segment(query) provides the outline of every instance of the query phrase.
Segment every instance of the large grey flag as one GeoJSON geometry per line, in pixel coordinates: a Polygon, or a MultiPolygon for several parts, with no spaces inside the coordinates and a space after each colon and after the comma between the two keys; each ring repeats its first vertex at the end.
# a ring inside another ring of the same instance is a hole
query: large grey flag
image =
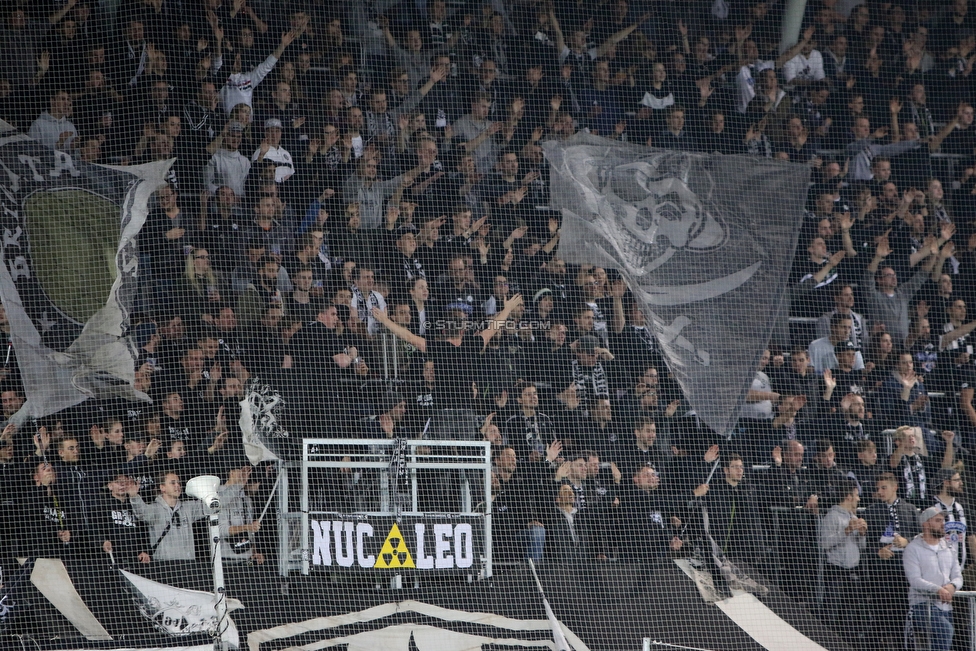
{"type": "Polygon", "coordinates": [[[0,297],[6,310],[27,400],[17,419],[41,417],[94,398],[123,397],[139,401],[150,399],[133,388],[135,349],[124,336],[137,291],[138,255],[135,239],[146,219],[150,194],[161,185],[170,162],[126,168],[116,168],[84,163],[63,152],[48,149],[0,121],[0,223],[2,230],[2,263],[0,267],[0,297]]]}
{"type": "Polygon", "coordinates": [[[545,142],[544,149],[551,166],[551,205],[564,214],[558,254],[570,263],[588,263],[619,270],[648,315],[670,368],[700,419],[715,432],[724,433],[734,426],[762,352],[768,342],[787,287],[787,280],[802,220],[810,170],[805,166],[749,156],[719,156],[653,149],[581,134],[569,140],[545,142]]]}

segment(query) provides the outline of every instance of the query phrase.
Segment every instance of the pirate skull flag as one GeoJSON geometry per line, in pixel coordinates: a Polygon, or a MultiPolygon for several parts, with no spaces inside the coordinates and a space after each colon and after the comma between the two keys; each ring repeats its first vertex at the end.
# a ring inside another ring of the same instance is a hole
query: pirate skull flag
{"type": "Polygon", "coordinates": [[[46,148],[0,120],[0,227],[2,231],[2,263],[0,267],[0,295],[5,309],[28,401],[16,418],[41,417],[81,403],[88,398],[122,397],[134,400],[149,400],[133,388],[135,350],[125,336],[138,285],[138,252],[135,241],[147,215],[149,197],[162,183],[170,161],[125,168],[89,164],[72,158],[68,153],[46,148]]]}
{"type": "Polygon", "coordinates": [[[700,420],[714,431],[725,434],[735,423],[759,359],[770,337],[787,288],[787,280],[802,222],[810,169],[806,166],[750,156],[720,156],[647,148],[581,133],[566,141],[549,141],[543,146],[551,167],[551,207],[561,211],[564,219],[557,254],[568,262],[619,269],[649,319],[669,366],[700,420]]]}

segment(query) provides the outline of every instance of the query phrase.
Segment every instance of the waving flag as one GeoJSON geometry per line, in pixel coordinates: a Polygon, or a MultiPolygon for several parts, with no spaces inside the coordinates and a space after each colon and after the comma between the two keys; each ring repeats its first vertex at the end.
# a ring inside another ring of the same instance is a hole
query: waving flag
{"type": "Polygon", "coordinates": [[[722,156],[660,150],[579,134],[570,140],[545,142],[544,149],[551,166],[551,206],[564,214],[558,254],[568,262],[619,269],[648,316],[669,366],[699,418],[714,431],[724,433],[734,426],[761,354],[771,334],[787,288],[787,280],[802,221],[810,169],[805,166],[751,156],[722,156]]]}
{"type": "Polygon", "coordinates": [[[135,401],[149,398],[133,389],[135,349],[124,337],[138,287],[138,235],[147,217],[149,196],[161,185],[170,162],[123,168],[88,164],[72,158],[68,153],[48,149],[0,121],[0,223],[2,230],[2,264],[0,268],[0,294],[11,328],[11,336],[23,379],[27,401],[17,418],[41,417],[94,398],[124,397],[135,401]]]}

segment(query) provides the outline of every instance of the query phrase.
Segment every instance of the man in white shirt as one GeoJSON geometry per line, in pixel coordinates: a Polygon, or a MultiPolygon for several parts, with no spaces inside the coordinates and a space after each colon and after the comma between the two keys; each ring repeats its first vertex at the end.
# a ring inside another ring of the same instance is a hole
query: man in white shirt
{"type": "Polygon", "coordinates": [[[775,62],[759,59],[758,45],[752,40],[747,40],[742,44],[743,52],[743,58],[747,63],[741,66],[736,79],[738,90],[738,102],[737,107],[740,113],[745,113],[748,105],[755,96],[755,80],[764,69],[775,69],[775,62]]]}
{"type": "Polygon", "coordinates": [[[239,147],[242,139],[243,127],[240,122],[230,121],[221,135],[216,151],[208,162],[205,169],[205,178],[208,189],[212,195],[216,195],[218,188],[225,185],[231,188],[239,199],[244,197],[246,179],[251,167],[251,161],[239,152],[239,147]]]}
{"type": "Polygon", "coordinates": [[[831,318],[830,325],[830,334],[826,337],[815,340],[809,345],[808,352],[811,361],[817,373],[822,374],[824,370],[836,368],[838,364],[834,347],[842,345],[856,351],[854,370],[864,370],[863,358],[856,345],[850,342],[851,333],[853,326],[853,321],[850,315],[836,312],[831,318]]]}
{"type": "Polygon", "coordinates": [[[271,118],[265,121],[265,136],[258,150],[256,150],[251,159],[252,163],[265,160],[275,163],[275,183],[282,183],[292,176],[295,171],[293,160],[291,154],[281,146],[282,130],[282,122],[276,118],[271,118]]]}
{"type": "MultiPolygon", "coordinates": [[[[293,29],[283,34],[278,47],[267,59],[250,71],[244,71],[241,66],[242,56],[240,52],[235,54],[231,72],[219,93],[225,111],[228,115],[238,103],[243,103],[252,107],[253,94],[255,89],[273,69],[287,47],[306,30],[303,26],[297,29],[293,29]]],[[[216,73],[223,66],[223,58],[218,53],[213,62],[213,72],[216,73]]]]}
{"type": "Polygon", "coordinates": [[[77,137],[77,129],[69,118],[72,112],[73,106],[71,96],[65,90],[57,90],[50,97],[49,110],[42,113],[32,124],[29,131],[29,136],[46,147],[53,149],[65,151],[72,149],[77,137]]]}
{"type": "Polygon", "coordinates": [[[804,86],[816,81],[825,79],[825,74],[822,55],[819,51],[815,49],[816,41],[810,40],[804,43],[799,53],[783,65],[783,73],[786,84],[794,86],[804,86]]]}

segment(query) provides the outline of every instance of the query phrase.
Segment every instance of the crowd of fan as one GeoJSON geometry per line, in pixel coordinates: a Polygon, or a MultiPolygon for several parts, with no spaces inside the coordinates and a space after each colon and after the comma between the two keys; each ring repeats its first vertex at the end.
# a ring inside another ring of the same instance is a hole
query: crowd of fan
{"type": "MultiPolygon", "coordinates": [[[[799,42],[778,52],[782,6],[768,2],[664,3],[592,2],[319,2],[123,0],[114,12],[91,0],[52,0],[8,6],[0,36],[7,63],[0,72],[0,116],[44,144],[90,163],[132,164],[175,159],[140,237],[142,290],[132,329],[140,349],[135,386],[155,398],[152,405],[96,404],[3,432],[1,455],[5,526],[5,554],[113,554],[120,563],[136,565],[194,558],[190,521],[203,515],[181,499],[179,481],[205,471],[222,475],[234,500],[225,535],[241,544],[224,550],[230,561],[260,561],[251,497],[271,488],[262,468],[252,474],[234,430],[245,385],[256,377],[286,397],[288,428],[300,437],[490,439],[495,457],[495,558],[619,559],[687,553],[697,506],[708,505],[711,535],[730,557],[765,563],[770,506],[785,507],[783,537],[800,552],[788,555],[785,584],[807,600],[816,533],[808,516],[878,495],[855,547],[834,557],[828,540],[828,602],[847,617],[867,613],[850,577],[860,570],[892,594],[906,589],[897,554],[914,532],[914,508],[944,503],[963,566],[969,542],[956,479],[976,442],[975,373],[966,308],[976,275],[976,134],[972,110],[976,15],[963,0],[944,2],[811,1],[799,42]],[[549,175],[540,144],[585,130],[613,139],[687,151],[774,157],[812,166],[814,182],[790,284],[793,316],[818,317],[816,339],[801,338],[764,354],[736,431],[720,437],[700,426],[669,373],[649,324],[619,275],[557,258],[561,218],[547,210],[549,175]],[[934,151],[957,155],[951,178],[932,178],[934,151]],[[881,431],[897,428],[895,449],[886,457],[881,431]],[[930,390],[949,396],[940,407],[928,399],[930,390]],[[708,481],[716,459],[725,475],[708,481]],[[752,464],[772,466],[753,478],[752,464]]],[[[364,487],[337,473],[321,500],[334,510],[354,508],[364,487]]],[[[24,403],[14,354],[4,366],[3,414],[9,418],[24,403]]],[[[456,508],[445,491],[423,496],[433,510],[456,508]]],[[[873,605],[892,633],[891,609],[898,596],[873,605]]]]}

